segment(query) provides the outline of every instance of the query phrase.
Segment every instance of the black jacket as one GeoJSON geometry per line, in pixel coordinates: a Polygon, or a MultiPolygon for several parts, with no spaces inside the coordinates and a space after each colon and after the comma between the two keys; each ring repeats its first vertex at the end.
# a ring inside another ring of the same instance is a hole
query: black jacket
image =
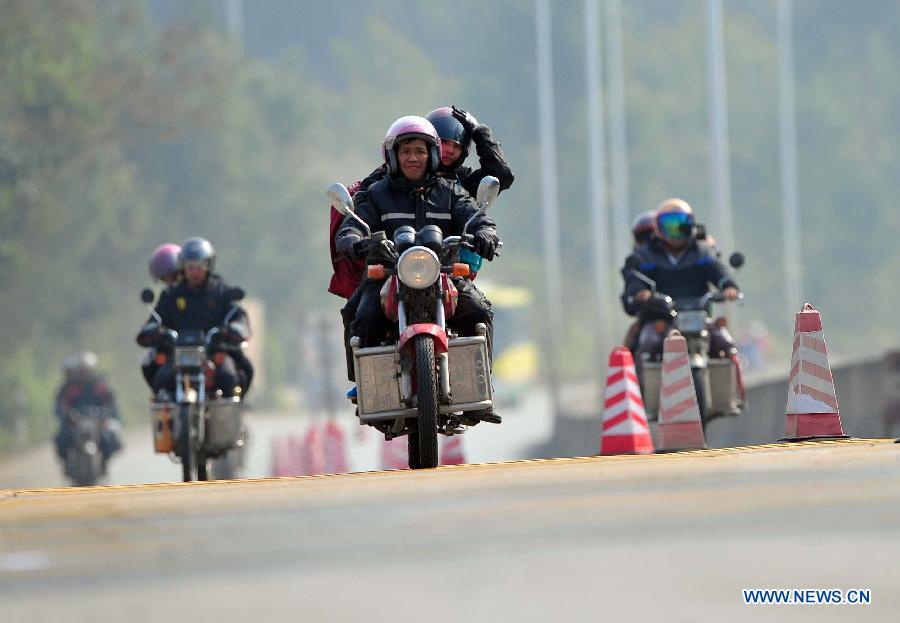
{"type": "MultiPolygon", "coordinates": [[[[358,191],[354,196],[354,207],[357,215],[368,224],[372,232],[383,230],[390,241],[396,228],[406,225],[412,226],[417,231],[427,225],[437,225],[445,236],[460,235],[466,222],[478,211],[474,199],[457,184],[444,178],[432,177],[419,186],[411,185],[403,176],[392,176],[375,182],[365,190],[358,191]]],[[[362,228],[348,215],[336,234],[335,241],[349,234],[356,234],[365,238],[362,228]]],[[[473,234],[484,228],[495,229],[494,221],[482,213],[473,222],[468,231],[473,234]]]]}
{"type": "Polygon", "coordinates": [[[642,290],[650,290],[649,286],[632,273],[632,267],[656,282],[658,292],[669,295],[676,300],[685,297],[700,297],[709,292],[710,283],[720,290],[738,286],[723,263],[717,259],[714,249],[706,242],[692,239],[674,264],[670,261],[666,249],[659,239],[654,238],[637,248],[627,260],[622,272],[625,283],[622,299],[624,310],[630,315],[635,315],[640,312],[640,305],[635,302],[633,296],[642,290]]]}
{"type": "Polygon", "coordinates": [[[510,187],[515,179],[499,143],[492,138],[490,127],[481,124],[472,132],[472,138],[479,160],[480,168],[475,170],[465,165],[457,167],[454,172],[459,183],[474,197],[481,179],[489,175],[499,178],[501,192],[510,187]]]}
{"type": "MultiPolygon", "coordinates": [[[[213,274],[199,289],[191,289],[184,280],[166,289],[161,295],[155,310],[162,320],[163,326],[179,332],[185,330],[201,330],[205,332],[214,327],[222,327],[227,314],[235,304],[230,296],[231,290],[218,275],[213,274]]],[[[227,328],[229,341],[238,343],[249,338],[250,334],[249,324],[245,313],[240,308],[232,317],[227,328]]],[[[152,316],[139,333],[136,339],[139,345],[146,347],[155,345],[159,338],[159,325],[152,316]]]]}

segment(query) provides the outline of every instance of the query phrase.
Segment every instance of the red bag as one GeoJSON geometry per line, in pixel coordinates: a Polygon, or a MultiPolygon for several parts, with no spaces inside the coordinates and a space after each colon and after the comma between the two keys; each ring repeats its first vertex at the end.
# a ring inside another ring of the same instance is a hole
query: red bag
{"type": "MultiPolygon", "coordinates": [[[[362,280],[365,269],[365,264],[363,260],[355,261],[337,253],[334,240],[337,233],[344,220],[344,216],[332,206],[330,214],[329,242],[333,271],[328,291],[338,296],[349,299],[362,280]]],[[[358,180],[348,188],[350,195],[354,195],[362,183],[358,180]]]]}

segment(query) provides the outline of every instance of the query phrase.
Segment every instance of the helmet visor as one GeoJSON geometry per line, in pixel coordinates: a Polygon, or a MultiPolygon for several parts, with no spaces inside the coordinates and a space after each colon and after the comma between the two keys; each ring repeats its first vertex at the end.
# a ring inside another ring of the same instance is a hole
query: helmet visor
{"type": "Polygon", "coordinates": [[[674,240],[684,240],[690,238],[693,228],[694,220],[692,215],[680,212],[660,214],[657,218],[657,224],[660,236],[674,240]]]}

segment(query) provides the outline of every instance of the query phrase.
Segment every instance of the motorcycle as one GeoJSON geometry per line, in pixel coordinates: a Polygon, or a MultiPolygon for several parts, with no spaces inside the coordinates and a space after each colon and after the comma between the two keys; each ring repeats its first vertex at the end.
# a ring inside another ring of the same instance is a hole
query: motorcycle
{"type": "MultiPolygon", "coordinates": [[[[105,409],[98,407],[83,408],[68,411],[66,425],[72,428],[71,441],[64,459],[64,470],[73,486],[92,486],[98,483],[105,471],[104,461],[101,450],[101,437],[105,429],[114,429],[119,423],[106,415],[105,409]]],[[[113,430],[107,434],[115,435],[117,431],[113,430]]]]}
{"type": "MultiPolygon", "coordinates": [[[[710,292],[700,297],[682,297],[674,300],[670,297],[657,291],[655,282],[634,267],[630,267],[631,273],[650,287],[651,294],[641,315],[642,330],[652,330],[659,334],[662,341],[672,329],[678,330],[686,340],[694,385],[704,430],[709,421],[722,417],[738,416],[745,410],[746,396],[736,347],[730,352],[719,352],[717,357],[709,357],[710,329],[713,323],[725,330],[726,322],[723,317],[712,319],[712,304],[727,302],[726,297],[720,292],[710,292]]],[[[644,352],[641,357],[636,358],[637,370],[648,420],[658,420],[659,400],[662,372],[662,354],[653,357],[644,352]]],[[[737,270],[744,264],[743,254],[735,253],[729,259],[730,265],[737,270]]],[[[743,293],[739,293],[737,301],[743,303],[743,293]]]]}
{"type": "Polygon", "coordinates": [[[336,182],[326,191],[334,208],[358,222],[371,242],[368,257],[368,278],[385,280],[380,293],[385,316],[394,324],[382,346],[362,347],[358,335],[351,339],[358,394],[357,411],[360,423],[376,428],[388,439],[408,435],[409,467],[415,469],[436,467],[438,463],[438,434],[449,436],[462,433],[480,421],[470,413],[493,407],[493,400],[486,327],[482,322],[476,325],[476,336],[460,336],[447,329],[446,322],[455,312],[458,293],[450,277],[465,277],[471,274],[470,265],[459,261],[460,249],[474,250],[468,228],[476,217],[487,210],[499,194],[499,180],[489,175],[480,182],[476,197],[478,212],[464,226],[462,235],[445,237],[437,226],[427,225],[417,232],[410,226],[398,227],[392,240],[387,240],[384,231],[372,232],[366,223],[354,213],[352,199],[344,186],[336,182]]]}
{"type": "MultiPolygon", "coordinates": [[[[240,396],[223,397],[221,390],[215,390],[214,377],[216,364],[223,350],[218,337],[222,330],[215,327],[206,332],[199,330],[175,331],[165,327],[154,309],[150,307],[151,314],[159,324],[172,357],[176,380],[174,400],[154,400],[151,406],[154,452],[172,454],[181,462],[183,482],[209,480],[211,476],[210,460],[223,458],[229,451],[245,446],[240,396]]],[[[237,303],[245,295],[241,289],[235,287],[231,292],[232,306],[222,323],[225,327],[240,309],[237,303]]],[[[144,289],[141,294],[142,301],[149,305],[154,301],[154,293],[149,289],[144,289]]]]}

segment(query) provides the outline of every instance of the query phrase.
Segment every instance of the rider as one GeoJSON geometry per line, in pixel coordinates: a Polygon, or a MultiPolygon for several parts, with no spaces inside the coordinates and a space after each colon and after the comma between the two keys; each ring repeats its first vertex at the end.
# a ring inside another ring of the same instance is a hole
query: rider
{"type": "MultiPolygon", "coordinates": [[[[164,243],[156,248],[151,255],[148,264],[149,273],[152,279],[163,283],[163,289],[175,284],[179,280],[178,261],[181,250],[179,245],[172,243],[164,243]]],[[[142,372],[146,382],[151,386],[154,377],[165,360],[165,353],[152,346],[147,351],[141,362],[142,372]]]]}
{"type": "Polygon", "coordinates": [[[106,418],[101,429],[100,446],[102,458],[102,470],[105,471],[108,459],[121,448],[121,419],[116,404],[114,394],[97,369],[97,355],[89,350],[67,356],[63,363],[64,381],[57,393],[55,408],[55,413],[59,423],[59,429],[55,438],[56,451],[59,458],[64,460],[72,441],[72,426],[75,422],[68,417],[72,411],[85,411],[92,407],[99,408],[106,418]]]}
{"type": "MultiPolygon", "coordinates": [[[[653,237],[655,230],[655,210],[641,212],[632,222],[631,231],[634,240],[633,251],[636,251],[641,245],[646,243],[653,237]]],[[[632,352],[636,352],[637,348],[637,341],[640,329],[641,323],[640,319],[636,319],[629,327],[627,331],[623,342],[632,352]]]]}
{"type": "Polygon", "coordinates": [[[441,163],[438,169],[438,175],[456,180],[474,197],[481,179],[490,175],[499,179],[501,191],[510,187],[515,179],[499,143],[493,139],[490,127],[479,123],[471,113],[454,106],[437,108],[424,117],[432,123],[441,140],[441,163]],[[480,168],[475,170],[464,164],[473,141],[479,160],[480,168]]]}
{"type": "MultiPolygon", "coordinates": [[[[427,225],[439,226],[444,236],[461,235],[464,225],[478,210],[472,197],[455,183],[436,175],[441,159],[441,146],[436,129],[426,118],[415,116],[404,116],[390,126],[383,144],[383,153],[389,175],[354,196],[356,214],[373,230],[384,230],[388,239],[392,239],[397,227],[410,226],[418,230],[427,225]]],[[[359,305],[354,319],[350,324],[350,333],[361,338],[363,346],[375,346],[383,340],[391,325],[381,308],[380,291],[384,280],[366,279],[359,287],[359,305]]],[[[462,335],[475,335],[475,324],[484,323],[487,327],[488,350],[490,355],[492,340],[492,314],[489,302],[469,279],[453,278],[459,293],[457,310],[447,323],[462,335]]],[[[335,240],[336,250],[353,260],[364,259],[369,241],[362,229],[349,214],[339,229],[335,240]]],[[[470,225],[476,251],[487,260],[493,260],[499,240],[493,220],[481,213],[470,225]]],[[[483,420],[499,423],[501,418],[491,409],[476,416],[483,420]]]]}
{"type": "MultiPolygon", "coordinates": [[[[682,199],[672,198],[662,202],[655,212],[655,237],[637,247],[629,257],[622,271],[625,282],[622,300],[626,313],[639,316],[642,324],[637,345],[637,358],[657,358],[662,351],[664,338],[642,314],[652,294],[650,286],[635,274],[635,269],[656,283],[657,292],[677,299],[683,297],[701,297],[709,292],[709,283],[720,289],[729,301],[738,298],[738,286],[724,265],[718,260],[714,249],[705,241],[696,239],[694,215],[691,206],[682,199]]],[[[711,322],[709,356],[715,358],[728,358],[734,351],[734,341],[725,327],[711,322]]]]}
{"type": "MultiPolygon", "coordinates": [[[[215,327],[221,328],[221,346],[223,353],[221,363],[217,363],[214,380],[216,386],[226,398],[236,394],[246,394],[252,380],[253,367],[242,353],[240,346],[251,335],[245,312],[239,308],[227,325],[222,326],[234,303],[231,290],[218,274],[214,273],[216,254],[212,244],[204,238],[194,237],[183,242],[178,265],[182,280],[162,293],[155,309],[162,321],[162,328],[152,316],[141,330],[136,338],[139,345],[146,347],[163,345],[166,328],[179,332],[185,330],[200,330],[205,332],[215,327]]],[[[161,390],[174,391],[175,371],[171,362],[166,362],[157,372],[150,387],[158,394],[161,390]]]]}

